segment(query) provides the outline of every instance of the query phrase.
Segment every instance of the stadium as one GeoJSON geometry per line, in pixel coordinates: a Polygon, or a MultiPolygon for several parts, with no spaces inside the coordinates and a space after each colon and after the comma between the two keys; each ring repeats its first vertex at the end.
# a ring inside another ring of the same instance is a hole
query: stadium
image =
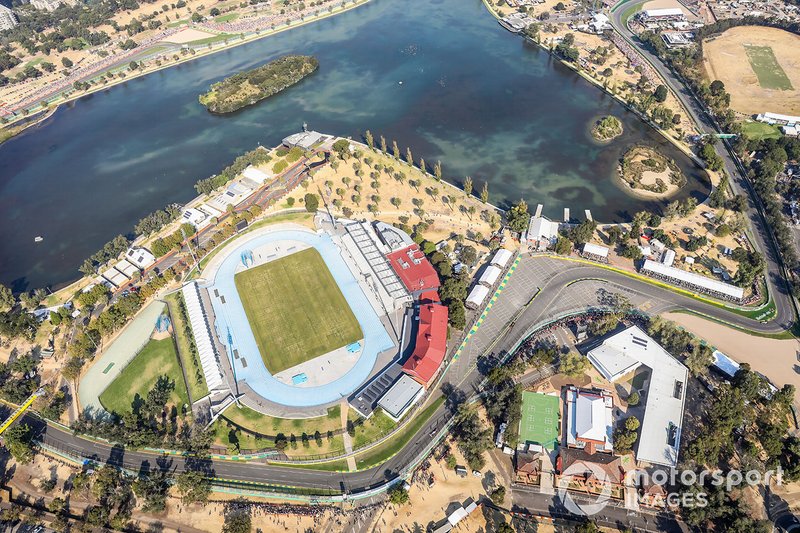
{"type": "MultiPolygon", "coordinates": [[[[203,365],[209,388],[228,389],[249,406],[263,411],[265,407],[283,406],[297,408],[320,406],[337,402],[351,393],[368,378],[382,353],[395,351],[396,343],[390,336],[381,316],[385,314],[369,294],[356,264],[347,261],[331,234],[302,227],[285,225],[252,232],[236,238],[211,259],[197,284],[189,284],[183,288],[191,316],[191,292],[200,294],[197,302],[208,323],[211,349],[224,357],[206,359],[203,365]]],[[[204,343],[201,323],[198,331],[192,331],[199,348],[204,343]]]]}

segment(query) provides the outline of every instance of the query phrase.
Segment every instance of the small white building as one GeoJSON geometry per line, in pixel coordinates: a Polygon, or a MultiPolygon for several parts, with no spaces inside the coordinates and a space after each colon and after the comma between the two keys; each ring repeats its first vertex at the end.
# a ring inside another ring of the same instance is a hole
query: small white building
{"type": "Polygon", "coordinates": [[[125,254],[125,259],[143,271],[156,262],[155,256],[148,250],[142,247],[130,247],[125,254]]]}
{"type": "Polygon", "coordinates": [[[489,265],[485,270],[479,279],[479,284],[483,285],[490,288],[498,281],[502,273],[501,269],[493,265],[489,265]]]}
{"type": "Polygon", "coordinates": [[[495,253],[490,263],[502,269],[506,267],[514,255],[511,251],[503,248],[499,248],[495,253]]]}
{"type": "Polygon", "coordinates": [[[585,390],[571,386],[566,390],[567,445],[574,448],[585,449],[588,453],[601,452],[613,453],[613,398],[610,392],[603,390],[585,390]]]}
{"type": "Polygon", "coordinates": [[[666,266],[671,267],[674,263],[676,255],[673,249],[666,249],[663,254],[661,260],[662,264],[666,266]]]}
{"type": "Polygon", "coordinates": [[[582,255],[585,257],[602,261],[608,261],[609,248],[591,243],[585,243],[583,247],[582,255]]]}
{"type": "Polygon", "coordinates": [[[419,383],[408,375],[404,373],[400,378],[381,398],[378,402],[378,406],[381,407],[386,414],[395,421],[399,421],[412,406],[421,398],[424,393],[424,387],[419,383]]]}
{"type": "Polygon", "coordinates": [[[208,225],[211,217],[208,216],[203,212],[198,209],[192,208],[183,209],[181,216],[182,221],[193,225],[197,230],[208,225]]]}
{"type": "Polygon", "coordinates": [[[558,236],[559,223],[551,221],[545,217],[539,216],[531,217],[525,240],[533,245],[537,249],[543,250],[554,244],[558,236]]]}
{"type": "Polygon", "coordinates": [[[471,309],[476,309],[480,308],[483,303],[490,292],[490,289],[483,285],[477,284],[473,288],[470,292],[465,302],[465,306],[471,309]]]}
{"type": "Polygon", "coordinates": [[[243,177],[251,180],[259,184],[263,184],[273,179],[275,175],[273,173],[269,173],[259,169],[251,165],[246,168],[243,172],[243,177]]]}

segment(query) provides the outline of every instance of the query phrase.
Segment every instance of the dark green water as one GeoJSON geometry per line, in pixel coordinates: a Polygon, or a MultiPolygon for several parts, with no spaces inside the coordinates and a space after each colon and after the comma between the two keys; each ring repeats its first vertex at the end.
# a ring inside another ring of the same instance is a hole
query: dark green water
{"type": "Polygon", "coordinates": [[[658,206],[627,195],[613,178],[617,161],[628,146],[638,142],[660,146],[691,178],[681,196],[705,197],[707,186],[700,182],[702,172],[656,133],[614,101],[542,52],[502,29],[477,0],[376,0],[350,12],[135,80],[65,106],[44,124],[0,146],[0,280],[18,290],[68,282],[78,277],[77,266],[113,236],[130,231],[137,220],[153,210],[194,197],[193,183],[218,171],[241,152],[260,144],[274,145],[305,122],[318,131],[357,137],[366,129],[394,140],[431,164],[440,158],[446,178],[457,183],[470,174],[478,187],[487,179],[492,202],[504,206],[522,197],[533,207],[543,202],[546,214],[559,219],[565,206],[581,219],[586,208],[600,221],[623,221],[640,209],[658,206]],[[213,81],[288,53],[312,54],[320,58],[320,71],[291,90],[231,116],[212,116],[196,100],[213,81]],[[620,117],[626,133],[609,145],[600,146],[589,137],[588,125],[602,113],[620,117]],[[46,238],[35,245],[37,234],[46,238]]]}

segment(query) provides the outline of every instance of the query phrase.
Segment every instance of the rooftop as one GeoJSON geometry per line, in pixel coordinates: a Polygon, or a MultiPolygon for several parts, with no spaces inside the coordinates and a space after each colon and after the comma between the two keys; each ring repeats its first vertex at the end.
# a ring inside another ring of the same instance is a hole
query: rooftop
{"type": "Polygon", "coordinates": [[[440,281],[437,273],[417,244],[414,244],[388,254],[386,255],[393,269],[404,285],[411,293],[417,293],[432,289],[437,289],[440,285],[440,281]]]}
{"type": "Polygon", "coordinates": [[[623,367],[632,360],[649,368],[651,372],[648,389],[645,396],[646,408],[641,427],[636,459],[640,461],[667,466],[677,465],[685,399],[684,393],[688,376],[687,368],[637,326],[632,326],[606,339],[601,346],[589,352],[589,359],[604,376],[608,377],[606,366],[616,357],[622,362],[614,366],[623,367]],[[604,365],[598,366],[597,361],[604,361],[604,365]]]}
{"type": "Polygon", "coordinates": [[[404,371],[422,383],[426,386],[437,374],[446,353],[448,308],[439,304],[426,304],[419,307],[419,323],[415,347],[412,354],[403,366],[404,371]]]}

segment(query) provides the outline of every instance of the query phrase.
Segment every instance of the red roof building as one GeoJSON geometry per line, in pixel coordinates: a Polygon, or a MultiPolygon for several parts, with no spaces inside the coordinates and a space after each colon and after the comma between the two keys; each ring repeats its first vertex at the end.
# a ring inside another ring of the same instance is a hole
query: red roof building
{"type": "Polygon", "coordinates": [[[416,243],[407,247],[388,254],[387,257],[393,269],[409,292],[415,295],[421,292],[436,289],[440,286],[440,281],[436,271],[416,243]]]}
{"type": "Polygon", "coordinates": [[[438,304],[427,304],[420,306],[418,328],[415,350],[403,366],[404,371],[427,388],[438,373],[445,356],[447,340],[448,307],[438,304]]]}

